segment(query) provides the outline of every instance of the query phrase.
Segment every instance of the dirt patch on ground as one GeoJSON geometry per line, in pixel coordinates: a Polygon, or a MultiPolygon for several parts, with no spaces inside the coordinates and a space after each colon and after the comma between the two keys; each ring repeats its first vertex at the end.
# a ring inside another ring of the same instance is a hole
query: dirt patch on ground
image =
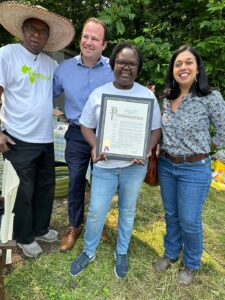
{"type": "MultiPolygon", "coordinates": [[[[50,243],[48,243],[40,241],[38,242],[42,248],[43,250],[43,254],[41,255],[45,255],[54,252],[58,252],[59,250],[60,241],[68,225],[67,201],[67,197],[62,199],[55,199],[54,201],[50,227],[51,228],[58,231],[59,235],[58,241],[50,243]]],[[[29,259],[33,259],[34,258],[29,258],[24,255],[22,251],[18,246],[16,249],[12,251],[12,264],[6,266],[5,269],[5,273],[7,273],[11,271],[21,264],[24,264],[25,261],[29,259]]],[[[89,204],[90,192],[89,186],[86,193],[85,194],[85,219],[87,214],[89,204]]],[[[117,196],[116,194],[113,198],[113,202],[117,202],[117,196]]]]}
{"type": "MultiPolygon", "coordinates": [[[[68,225],[67,210],[67,198],[62,198],[64,199],[55,199],[54,202],[52,215],[50,228],[52,228],[58,231],[59,233],[59,240],[55,242],[49,243],[44,242],[40,241],[38,242],[42,248],[43,250],[43,255],[54,252],[58,252],[59,250],[59,246],[61,237],[63,236],[64,232],[68,225]]],[[[18,264],[23,264],[25,260],[29,259],[33,259],[25,256],[22,251],[18,246],[17,249],[13,250],[12,253],[12,265],[7,265],[4,271],[8,272],[17,267],[18,264]]],[[[85,206],[87,207],[89,203],[89,192],[86,192],[85,197],[85,206]]]]}

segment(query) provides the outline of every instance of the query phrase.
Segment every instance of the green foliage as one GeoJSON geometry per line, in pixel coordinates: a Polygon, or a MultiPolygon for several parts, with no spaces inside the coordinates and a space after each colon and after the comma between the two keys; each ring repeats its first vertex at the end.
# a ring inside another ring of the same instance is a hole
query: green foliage
{"type": "MultiPolygon", "coordinates": [[[[104,21],[108,28],[110,36],[111,35],[112,36],[116,34],[117,36],[121,36],[126,33],[124,32],[130,29],[125,25],[130,22],[134,19],[135,15],[133,11],[133,5],[130,1],[124,0],[120,1],[116,0],[117,1],[110,1],[111,3],[104,10],[99,13],[99,17],[104,21]]],[[[130,23],[130,24],[132,28],[132,24],[130,23]]]]}
{"type": "Polygon", "coordinates": [[[183,44],[189,44],[196,48],[201,54],[205,63],[209,77],[210,85],[218,87],[225,95],[225,86],[224,77],[225,63],[224,58],[225,54],[225,38],[224,1],[203,0],[175,1],[166,0],[150,1],[130,1],[123,0],[119,1],[113,1],[105,10],[100,12],[99,16],[107,23],[110,31],[113,35],[110,40],[111,46],[116,43],[122,34],[124,39],[134,42],[142,50],[144,58],[144,64],[143,71],[139,79],[142,83],[153,82],[156,86],[156,90],[161,92],[164,86],[165,75],[168,63],[171,56],[171,52],[183,44]],[[119,4],[125,7],[121,13],[119,4]]]}
{"type": "Polygon", "coordinates": [[[207,3],[208,11],[212,13],[217,12],[222,16],[222,12],[224,11],[225,7],[225,0],[209,0],[209,1],[208,5],[207,3]]]}
{"type": "MultiPolygon", "coordinates": [[[[31,0],[30,3],[41,5],[72,20],[76,28],[76,34],[75,41],[70,47],[79,53],[79,41],[83,23],[87,18],[92,16],[101,18],[106,23],[109,32],[108,39],[108,46],[105,53],[108,57],[116,43],[121,40],[128,40],[136,44],[142,50],[144,58],[144,63],[143,72],[138,80],[143,83],[152,82],[156,84],[157,92],[163,91],[166,70],[172,52],[177,48],[183,44],[189,44],[196,48],[201,54],[209,76],[210,85],[218,87],[225,96],[225,84],[224,80],[225,60],[225,0],[189,0],[185,1],[157,0],[90,0],[80,1],[66,0],[62,1],[48,0],[31,0]]],[[[0,45],[14,41],[1,27],[0,32],[1,36],[0,45]]]]}
{"type": "Polygon", "coordinates": [[[156,92],[161,91],[164,84],[164,79],[166,75],[167,66],[170,59],[171,54],[170,49],[170,44],[164,41],[158,37],[153,38],[149,37],[142,37],[134,38],[133,42],[141,49],[143,55],[144,61],[143,68],[139,80],[142,84],[147,85],[152,84],[156,85],[156,92]]]}

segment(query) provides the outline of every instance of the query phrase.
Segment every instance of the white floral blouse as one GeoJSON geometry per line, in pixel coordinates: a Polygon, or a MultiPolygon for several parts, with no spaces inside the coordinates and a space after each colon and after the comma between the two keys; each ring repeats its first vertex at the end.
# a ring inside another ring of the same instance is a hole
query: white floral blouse
{"type": "Polygon", "coordinates": [[[220,92],[216,91],[212,91],[209,95],[201,97],[188,95],[184,98],[175,113],[171,109],[171,100],[165,99],[163,105],[162,128],[163,140],[162,138],[161,149],[173,155],[192,155],[210,152],[210,146],[212,142],[219,148],[225,147],[225,102],[220,92]],[[212,138],[210,134],[210,126],[212,123],[215,127],[215,133],[212,138]]]}

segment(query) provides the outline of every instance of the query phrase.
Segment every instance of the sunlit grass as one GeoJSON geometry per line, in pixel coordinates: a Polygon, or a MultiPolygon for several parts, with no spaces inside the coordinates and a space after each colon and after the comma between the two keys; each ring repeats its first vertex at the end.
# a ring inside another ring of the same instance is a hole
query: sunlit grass
{"type": "MultiPolygon", "coordinates": [[[[139,198],[135,223],[129,251],[129,271],[125,280],[118,280],[113,273],[114,262],[113,253],[115,248],[117,229],[117,200],[115,195],[106,223],[110,240],[99,245],[96,258],[78,277],[71,277],[68,272],[70,265],[74,258],[83,249],[83,233],[72,251],[65,253],[58,253],[57,248],[58,244],[46,246],[46,254],[34,260],[26,259],[24,263],[15,264],[13,271],[5,276],[6,291],[8,300],[20,300],[24,299],[39,300],[79,300],[106,299],[125,300],[129,299],[152,300],[179,300],[198,300],[225,299],[225,196],[225,192],[221,192],[211,189],[204,207],[203,219],[204,225],[204,251],[202,259],[202,267],[195,277],[194,282],[190,287],[183,287],[176,283],[176,277],[181,264],[181,259],[176,263],[165,273],[161,274],[155,273],[152,267],[152,262],[159,256],[163,254],[163,238],[165,231],[164,214],[158,187],[152,188],[144,184],[139,198]]],[[[51,225],[62,233],[67,223],[67,206],[65,201],[56,200],[51,225]]]]}

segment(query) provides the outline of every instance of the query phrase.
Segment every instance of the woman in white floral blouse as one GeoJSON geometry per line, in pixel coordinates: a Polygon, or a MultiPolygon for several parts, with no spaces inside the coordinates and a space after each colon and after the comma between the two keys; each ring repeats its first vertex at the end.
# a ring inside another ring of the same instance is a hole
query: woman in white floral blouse
{"type": "Polygon", "coordinates": [[[161,145],[161,153],[159,161],[158,168],[163,204],[165,210],[166,232],[164,239],[165,255],[153,264],[154,269],[158,271],[166,271],[172,262],[177,261],[182,250],[183,250],[183,263],[184,267],[179,271],[178,278],[178,283],[187,285],[191,283],[194,277],[195,271],[199,269],[203,246],[202,237],[202,208],[208,193],[211,181],[211,168],[209,154],[211,146],[221,147],[225,145],[225,103],[221,94],[217,91],[209,87],[208,81],[202,60],[198,52],[189,46],[185,45],[176,50],[172,57],[168,70],[166,81],[165,97],[163,106],[162,129],[163,138],[161,145]],[[215,135],[211,138],[209,129],[212,123],[215,128],[215,135]]]}

